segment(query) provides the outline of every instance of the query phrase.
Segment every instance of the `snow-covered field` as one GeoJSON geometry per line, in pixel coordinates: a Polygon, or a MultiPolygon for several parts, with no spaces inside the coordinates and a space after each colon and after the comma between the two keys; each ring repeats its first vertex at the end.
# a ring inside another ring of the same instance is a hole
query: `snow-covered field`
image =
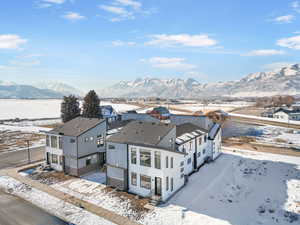
{"type": "MultiPolygon", "coordinates": [[[[0,120],[20,118],[21,119],[25,119],[48,118],[60,118],[60,110],[61,100],[57,99],[39,100],[33,100],[11,99],[0,99],[0,120]]],[[[127,104],[117,104],[105,101],[101,101],[100,105],[112,105],[117,112],[123,112],[129,110],[133,110],[138,108],[138,106],[131,105],[127,104]]]]}
{"type": "Polygon", "coordinates": [[[64,219],[64,220],[77,225],[113,225],[115,224],[87,211],[65,202],[44,192],[42,192],[36,189],[22,183],[10,177],[2,176],[0,179],[0,188],[2,188],[8,192],[18,196],[34,204],[48,212],[53,214],[58,217],[64,219]]]}
{"type": "MultiPolygon", "coordinates": [[[[205,165],[197,172],[190,176],[187,185],[176,194],[166,204],[162,205],[147,213],[142,217],[137,217],[136,211],[133,211],[129,201],[120,198],[113,193],[105,191],[105,185],[98,183],[103,181],[102,173],[98,176],[91,174],[87,177],[89,180],[75,178],[67,181],[51,185],[52,187],[105,208],[121,215],[128,217],[146,225],[193,225],[197,224],[214,225],[277,225],[300,224],[300,157],[295,157],[249,151],[226,151],[214,162],[205,165]]],[[[45,194],[30,190],[13,188],[15,193],[36,204],[47,206],[37,198],[45,194]]],[[[50,209],[63,213],[66,207],[59,203],[55,208],[50,197],[50,209]]],[[[81,213],[75,212],[72,217],[80,222],[81,213]]],[[[8,183],[7,178],[1,178],[0,187],[8,183]]],[[[88,224],[84,222],[76,224],[88,224]]]]}
{"type": "Polygon", "coordinates": [[[159,225],[193,225],[197,224],[214,225],[271,225],[278,224],[282,225],[293,224],[300,224],[300,158],[264,153],[247,152],[243,151],[234,153],[230,152],[226,152],[214,162],[203,167],[196,173],[191,176],[186,186],[179,192],[166,204],[156,209],[145,217],[141,222],[144,224],[159,225]]]}

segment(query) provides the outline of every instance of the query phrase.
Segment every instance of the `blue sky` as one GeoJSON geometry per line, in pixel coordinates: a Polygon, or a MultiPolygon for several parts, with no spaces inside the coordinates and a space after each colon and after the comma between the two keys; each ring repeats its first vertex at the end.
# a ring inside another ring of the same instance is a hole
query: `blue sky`
{"type": "Polygon", "coordinates": [[[3,0],[1,5],[0,22],[0,80],[11,81],[22,83],[35,83],[43,81],[62,81],[86,90],[91,88],[98,89],[112,84],[121,80],[132,80],[138,77],[181,78],[192,77],[204,83],[222,81],[237,80],[252,72],[273,70],[281,66],[300,62],[300,2],[284,0],[253,0],[249,1],[241,0],[209,0],[86,0],[3,0]]]}

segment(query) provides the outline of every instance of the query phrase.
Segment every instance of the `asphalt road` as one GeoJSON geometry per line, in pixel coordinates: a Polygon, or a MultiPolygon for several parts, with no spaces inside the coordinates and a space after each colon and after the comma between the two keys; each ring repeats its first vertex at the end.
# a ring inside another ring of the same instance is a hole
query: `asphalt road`
{"type": "Polygon", "coordinates": [[[4,193],[0,191],[0,224],[3,225],[64,225],[69,224],[49,214],[37,207],[17,197],[4,193]]]}
{"type": "MultiPolygon", "coordinates": [[[[7,194],[1,191],[0,192],[0,225],[64,225],[69,224],[57,218],[30,203],[23,200],[15,196],[7,194]]],[[[0,154],[0,169],[12,167],[25,164],[28,162],[28,155],[27,150],[20,150],[22,151],[17,151],[5,153],[0,154]]],[[[44,147],[39,147],[37,148],[30,149],[30,153],[32,161],[36,161],[44,159],[44,147]]]]}
{"type": "MultiPolygon", "coordinates": [[[[0,169],[8,168],[9,167],[13,167],[24,164],[28,162],[28,154],[27,150],[22,150],[18,151],[14,151],[5,153],[0,153],[0,169]]],[[[38,148],[34,148],[30,149],[30,153],[32,161],[35,161],[44,159],[44,151],[45,147],[36,147],[38,148]]]]}

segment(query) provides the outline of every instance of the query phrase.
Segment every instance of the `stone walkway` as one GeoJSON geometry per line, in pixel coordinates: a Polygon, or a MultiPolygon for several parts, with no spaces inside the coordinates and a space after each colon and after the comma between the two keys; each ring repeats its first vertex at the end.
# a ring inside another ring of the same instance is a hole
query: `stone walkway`
{"type": "MultiPolygon", "coordinates": [[[[75,197],[65,193],[57,190],[45,184],[42,184],[37,181],[28,178],[20,175],[18,172],[19,171],[29,167],[28,164],[27,166],[11,169],[2,170],[0,171],[0,175],[5,175],[13,178],[23,183],[31,186],[43,192],[45,192],[53,196],[78,207],[84,208],[84,209],[105,219],[113,223],[120,225],[142,225],[138,223],[133,221],[131,221],[125,217],[117,214],[113,212],[96,205],[90,203],[86,201],[76,198],[75,197]]],[[[32,163],[31,167],[35,166],[32,163]]]]}

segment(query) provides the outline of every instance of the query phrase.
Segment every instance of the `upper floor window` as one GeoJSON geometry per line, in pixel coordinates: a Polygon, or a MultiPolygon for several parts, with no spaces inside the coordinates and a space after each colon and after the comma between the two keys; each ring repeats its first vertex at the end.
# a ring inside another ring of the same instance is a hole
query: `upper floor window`
{"type": "Polygon", "coordinates": [[[157,169],[161,169],[161,153],[159,151],[155,151],[155,168],[157,169]]]}
{"type": "Polygon", "coordinates": [[[113,145],[108,145],[108,149],[115,149],[115,146],[113,145]]]}
{"type": "Polygon", "coordinates": [[[187,164],[190,164],[191,162],[191,158],[188,158],[187,164]]]}
{"type": "Polygon", "coordinates": [[[147,150],[140,150],[140,165],[144,166],[151,167],[151,152],[147,150]]]}
{"type": "Polygon", "coordinates": [[[101,134],[99,137],[98,135],[97,142],[97,147],[101,147],[104,146],[104,138],[101,134]]]}
{"type": "Polygon", "coordinates": [[[75,143],[76,142],[75,139],[71,138],[70,141],[70,143],[75,143]]]}
{"type": "Polygon", "coordinates": [[[202,143],[202,137],[199,137],[198,140],[199,145],[203,144],[202,143]]]}
{"type": "Polygon", "coordinates": [[[46,137],[46,146],[48,146],[49,148],[50,144],[50,138],[48,134],[46,137]]]}
{"type": "Polygon", "coordinates": [[[205,134],[204,138],[204,142],[208,141],[207,140],[207,136],[205,134]]]}
{"type": "Polygon", "coordinates": [[[88,136],[87,138],[86,136],[84,139],[84,142],[88,142],[89,140],[88,136]]]}
{"type": "Polygon", "coordinates": [[[171,178],[171,191],[173,191],[174,187],[172,186],[174,186],[173,182],[173,178],[171,178]]]}
{"type": "Polygon", "coordinates": [[[57,148],[57,136],[51,136],[51,147],[53,148],[57,148]]]}
{"type": "Polygon", "coordinates": [[[166,177],[166,191],[170,190],[169,189],[169,177],[166,177]]]}
{"type": "Polygon", "coordinates": [[[167,155],[166,158],[166,168],[168,168],[169,160],[167,155]]]}
{"type": "Polygon", "coordinates": [[[192,141],[190,141],[189,144],[190,150],[192,150],[192,141]]]}
{"type": "Polygon", "coordinates": [[[131,148],[131,164],[137,164],[137,153],[135,148],[131,148]]]}
{"type": "Polygon", "coordinates": [[[90,137],[90,141],[93,141],[94,139],[94,137],[90,137]]]}
{"type": "Polygon", "coordinates": [[[62,149],[62,137],[59,137],[59,149],[62,149]]]}
{"type": "Polygon", "coordinates": [[[172,156],[170,159],[170,167],[173,168],[173,165],[174,161],[173,163],[174,159],[172,156]]]}

